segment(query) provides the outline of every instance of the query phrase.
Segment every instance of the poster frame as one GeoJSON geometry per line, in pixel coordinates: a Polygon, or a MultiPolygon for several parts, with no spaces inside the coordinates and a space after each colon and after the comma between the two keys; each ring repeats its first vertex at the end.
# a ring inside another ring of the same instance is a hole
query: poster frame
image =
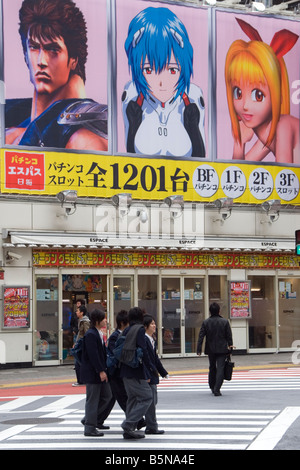
{"type": "Polygon", "coordinates": [[[3,306],[2,325],[2,329],[6,330],[17,329],[29,329],[30,327],[31,320],[30,309],[30,286],[28,285],[12,285],[14,286],[7,285],[3,285],[2,287],[3,301],[3,306]],[[6,303],[5,296],[5,292],[11,289],[15,289],[13,290],[22,289],[27,289],[27,298],[26,296],[27,304],[27,309],[25,309],[25,315],[26,325],[22,326],[23,325],[19,326],[17,325],[9,326],[5,325],[7,316],[5,313],[5,308],[6,304],[12,303],[8,300],[6,303]]]}
{"type": "Polygon", "coordinates": [[[229,319],[252,319],[252,313],[251,290],[251,280],[228,280],[228,288],[229,310],[229,319]],[[242,307],[235,307],[234,304],[232,292],[232,288],[233,284],[247,284],[247,288],[245,289],[247,297],[244,301],[246,306],[242,307]],[[237,312],[233,315],[232,313],[234,307],[237,312]],[[248,312],[245,316],[245,309],[248,312]]]}

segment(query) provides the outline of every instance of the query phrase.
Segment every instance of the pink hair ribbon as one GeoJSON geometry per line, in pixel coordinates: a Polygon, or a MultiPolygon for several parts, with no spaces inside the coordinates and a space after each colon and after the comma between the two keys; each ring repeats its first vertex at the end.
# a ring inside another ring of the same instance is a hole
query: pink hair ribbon
{"type": "MultiPolygon", "coordinates": [[[[288,30],[284,29],[277,32],[274,36],[270,44],[276,55],[279,58],[283,57],[294,46],[297,41],[299,37],[298,35],[288,30]]],[[[243,20],[236,18],[239,25],[246,35],[252,40],[259,41],[263,42],[260,35],[256,29],[249,24],[243,20]]]]}

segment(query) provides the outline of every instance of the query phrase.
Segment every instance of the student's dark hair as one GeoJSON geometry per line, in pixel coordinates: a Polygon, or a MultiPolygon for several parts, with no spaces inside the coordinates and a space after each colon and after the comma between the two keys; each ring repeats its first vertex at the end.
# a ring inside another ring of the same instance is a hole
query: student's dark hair
{"type": "Polygon", "coordinates": [[[97,309],[96,309],[92,311],[90,317],[91,327],[95,327],[97,322],[99,323],[100,322],[105,318],[105,314],[104,311],[97,309]]]}
{"type": "Polygon", "coordinates": [[[81,304],[83,305],[81,305],[78,307],[79,311],[83,312],[84,316],[85,315],[87,314],[87,310],[85,306],[86,305],[81,304]]]}
{"type": "Polygon", "coordinates": [[[151,315],[147,314],[145,314],[143,318],[143,324],[147,329],[148,327],[152,322],[153,320],[154,322],[154,318],[151,315]]]}
{"type": "Polygon", "coordinates": [[[138,307],[134,307],[129,310],[128,315],[129,324],[138,323],[143,323],[143,317],[144,313],[142,309],[138,307]]]}
{"type": "Polygon", "coordinates": [[[85,83],[86,76],[85,73],[85,65],[87,57],[87,31],[85,19],[82,13],[72,0],[24,0],[19,13],[19,32],[21,37],[24,55],[26,52],[26,42],[28,37],[35,37],[39,40],[52,40],[59,37],[63,39],[67,48],[69,58],[79,59],[76,68],[71,73],[79,75],[85,83]]]}
{"type": "Polygon", "coordinates": [[[214,316],[218,315],[220,311],[220,307],[219,304],[218,304],[214,302],[210,305],[209,310],[211,315],[214,316]]]}
{"type": "Polygon", "coordinates": [[[128,324],[128,314],[126,310],[122,310],[117,314],[116,319],[117,329],[120,329],[122,326],[122,322],[124,325],[128,324]]]}

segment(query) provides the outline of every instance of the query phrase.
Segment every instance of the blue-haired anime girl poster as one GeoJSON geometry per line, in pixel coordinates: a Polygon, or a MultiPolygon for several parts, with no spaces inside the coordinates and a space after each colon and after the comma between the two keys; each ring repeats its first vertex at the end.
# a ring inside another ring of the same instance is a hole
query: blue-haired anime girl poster
{"type": "Polygon", "coordinates": [[[276,18],[217,12],[216,28],[217,32],[217,140],[217,159],[253,162],[271,162],[288,165],[300,165],[300,138],[299,78],[300,28],[298,22],[276,18]]]}
{"type": "Polygon", "coordinates": [[[133,0],[124,2],[119,0],[117,4],[117,63],[118,75],[117,79],[118,103],[118,151],[147,156],[178,157],[184,159],[194,158],[202,160],[208,157],[209,153],[207,137],[207,94],[208,58],[207,11],[197,8],[133,0]]]}

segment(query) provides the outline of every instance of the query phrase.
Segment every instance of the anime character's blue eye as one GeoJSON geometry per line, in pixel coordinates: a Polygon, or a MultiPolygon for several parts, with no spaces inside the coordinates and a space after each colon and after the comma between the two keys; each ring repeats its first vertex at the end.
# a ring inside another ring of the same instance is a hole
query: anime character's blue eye
{"type": "Polygon", "coordinates": [[[251,93],[251,97],[252,101],[261,102],[263,102],[265,98],[265,96],[263,92],[261,90],[257,89],[253,89],[251,93]]]}
{"type": "Polygon", "coordinates": [[[242,98],[242,91],[239,87],[235,86],[233,90],[233,95],[234,99],[239,100],[242,98]]]}

